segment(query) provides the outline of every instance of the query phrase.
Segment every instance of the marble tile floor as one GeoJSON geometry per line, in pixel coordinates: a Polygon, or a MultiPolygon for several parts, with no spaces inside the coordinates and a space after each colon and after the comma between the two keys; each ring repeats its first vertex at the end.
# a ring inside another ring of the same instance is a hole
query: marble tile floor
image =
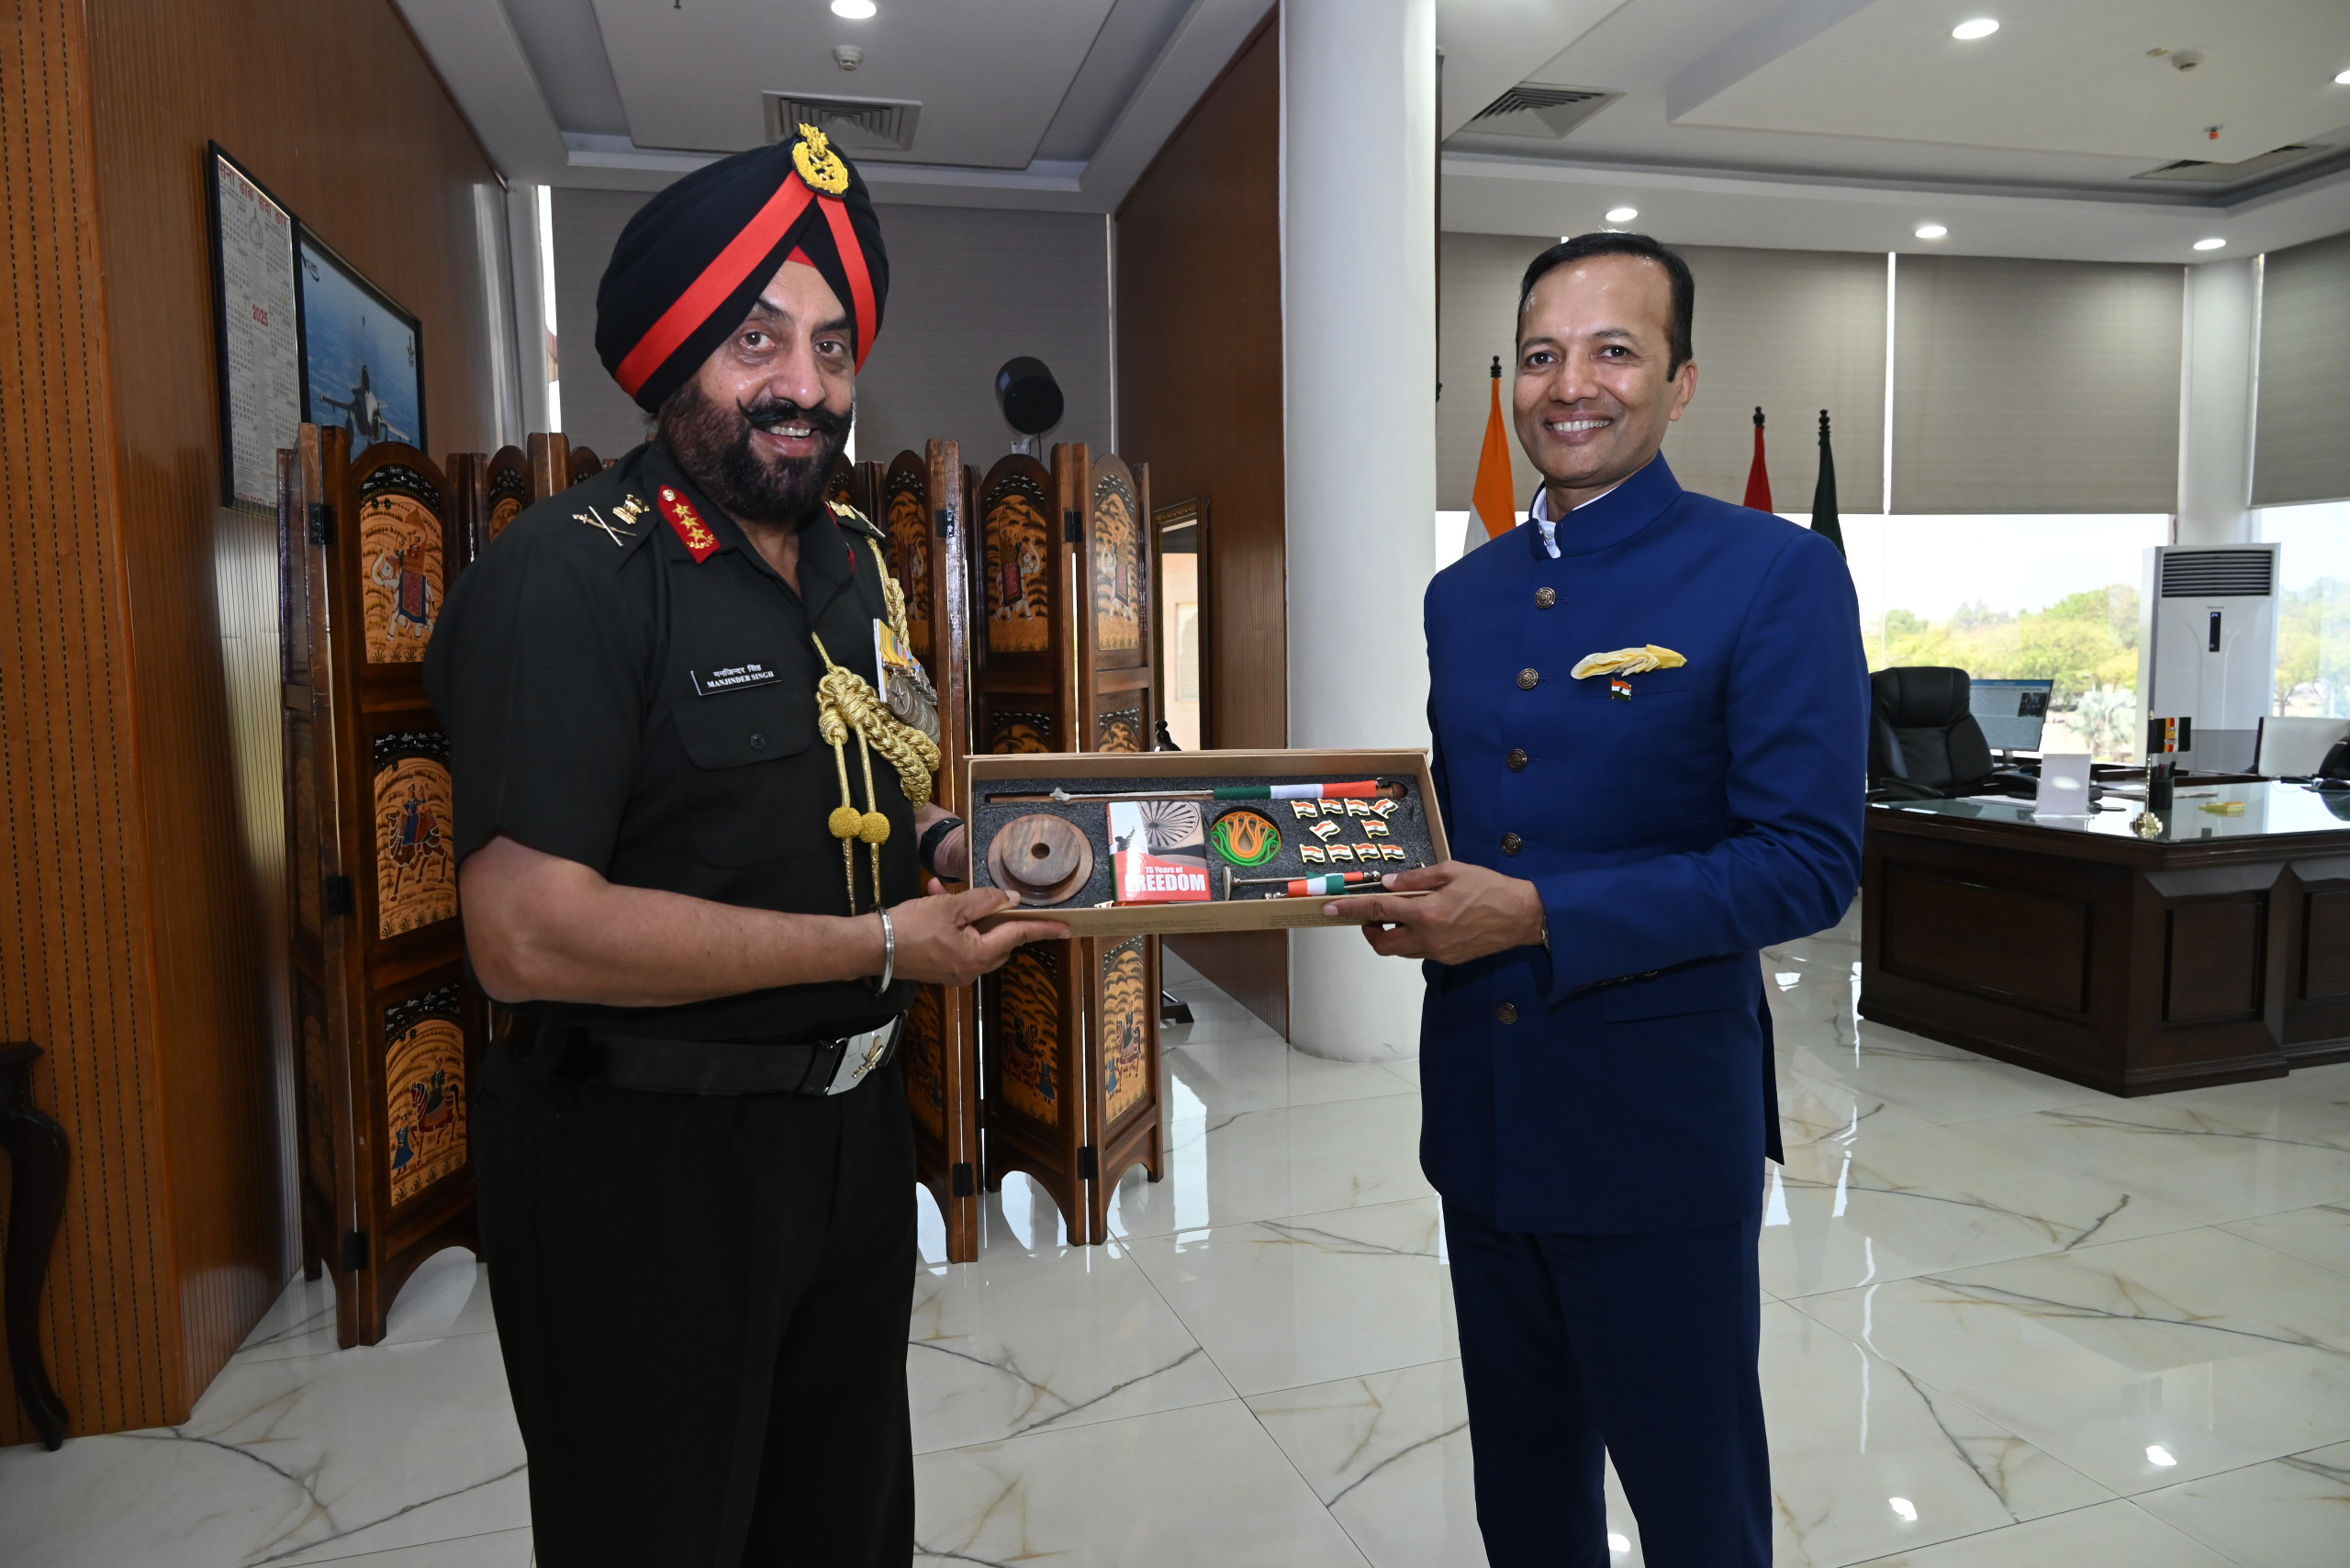
{"type": "MultiPolygon", "coordinates": [[[[1771,1426],[1779,1565],[1941,1568],[2336,1568],[2350,1561],[2350,1064],[2248,1085],[2122,1102],[1855,1019],[1856,935],[1850,924],[1766,954],[1789,1162],[1762,1173],[1763,1385],[1771,1426]]],[[[1169,1172],[1158,1185],[1132,1173],[1116,1193],[1109,1244],[1071,1249],[1053,1206],[1019,1176],[985,1202],[983,1255],[970,1265],[923,1265],[909,1336],[923,1564],[1472,1568],[1483,1563],[1439,1206],[1416,1168],[1417,1063],[1333,1063],[1293,1053],[1213,987],[1169,961],[1195,1024],[1168,1031],[1169,1172]]],[[[0,1562],[188,1568],[347,1562],[354,1568],[520,1568],[532,1561],[521,1453],[499,1374],[483,1271],[452,1251],[417,1275],[379,1348],[336,1350],[328,1290],[295,1283],[181,1428],[0,1451],[0,1562]]],[[[1610,1475],[1611,1560],[1641,1562],[1637,1525],[1610,1475]]],[[[942,1232],[924,1200],[923,1256],[940,1256],[942,1232]]]]}

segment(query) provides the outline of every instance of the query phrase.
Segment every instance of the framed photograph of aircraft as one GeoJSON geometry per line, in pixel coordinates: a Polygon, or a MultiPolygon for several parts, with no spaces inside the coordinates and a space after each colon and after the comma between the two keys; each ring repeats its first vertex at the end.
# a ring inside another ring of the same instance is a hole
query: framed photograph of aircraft
{"type": "Polygon", "coordinates": [[[296,271],[300,308],[303,420],[349,431],[354,458],[376,442],[391,442],[427,451],[420,321],[326,245],[306,224],[298,231],[296,271]]]}

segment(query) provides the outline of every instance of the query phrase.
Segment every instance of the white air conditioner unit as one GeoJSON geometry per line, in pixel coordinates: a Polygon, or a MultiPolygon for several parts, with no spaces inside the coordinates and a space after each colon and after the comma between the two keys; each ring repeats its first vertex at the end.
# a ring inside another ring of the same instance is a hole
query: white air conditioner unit
{"type": "Polygon", "coordinates": [[[2244,771],[2252,767],[2260,720],[2273,711],[2277,638],[2276,588],[2279,544],[2151,547],[2145,551],[2141,621],[2139,689],[2141,713],[2147,718],[2191,718],[2193,766],[2200,771],[2244,771]]]}

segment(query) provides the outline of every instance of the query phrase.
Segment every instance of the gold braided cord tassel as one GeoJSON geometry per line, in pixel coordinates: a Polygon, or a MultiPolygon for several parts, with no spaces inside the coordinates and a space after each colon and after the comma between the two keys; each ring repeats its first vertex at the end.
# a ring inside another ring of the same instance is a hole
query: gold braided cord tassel
{"type": "Polygon", "coordinates": [[[853,729],[898,769],[904,795],[917,808],[932,801],[934,774],[942,760],[937,744],[894,716],[873,689],[853,671],[834,662],[818,637],[815,643],[828,667],[818,685],[819,734],[829,745],[843,745],[853,729]]]}

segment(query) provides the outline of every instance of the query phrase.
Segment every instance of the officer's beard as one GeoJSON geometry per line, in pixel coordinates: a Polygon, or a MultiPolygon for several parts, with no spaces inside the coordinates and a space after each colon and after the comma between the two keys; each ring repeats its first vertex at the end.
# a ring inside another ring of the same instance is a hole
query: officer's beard
{"type": "Polygon", "coordinates": [[[825,486],[834,461],[844,449],[854,417],[818,407],[805,409],[787,400],[767,398],[749,405],[722,406],[710,399],[697,385],[688,382],[662,407],[659,423],[663,441],[680,467],[714,502],[739,522],[801,530],[822,514],[825,486]],[[768,458],[753,450],[753,431],[805,423],[823,441],[820,454],[805,458],[768,458]]]}

